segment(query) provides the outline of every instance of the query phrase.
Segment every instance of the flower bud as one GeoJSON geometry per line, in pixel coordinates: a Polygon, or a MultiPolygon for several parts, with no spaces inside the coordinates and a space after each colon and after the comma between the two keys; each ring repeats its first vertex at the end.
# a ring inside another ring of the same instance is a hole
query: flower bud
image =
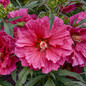
{"type": "Polygon", "coordinates": [[[8,12],[9,11],[13,11],[14,9],[14,5],[10,3],[7,7],[8,12]]]}
{"type": "Polygon", "coordinates": [[[4,7],[3,10],[1,7],[0,12],[0,18],[5,18],[7,15],[7,11],[4,7]]]}
{"type": "Polygon", "coordinates": [[[56,7],[57,5],[58,0],[48,0],[47,2],[48,6],[52,9],[56,7]]]}

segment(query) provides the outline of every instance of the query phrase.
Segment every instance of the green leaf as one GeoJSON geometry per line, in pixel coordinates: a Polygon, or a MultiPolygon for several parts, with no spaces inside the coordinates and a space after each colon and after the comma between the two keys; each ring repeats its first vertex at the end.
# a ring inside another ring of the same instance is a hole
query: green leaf
{"type": "Polygon", "coordinates": [[[43,1],[41,2],[40,2],[37,8],[37,9],[44,5],[46,3],[43,1]]]}
{"type": "Polygon", "coordinates": [[[14,24],[4,22],[4,31],[12,37],[13,37],[14,28],[13,30],[13,28],[17,25],[12,25],[14,24]]]}
{"type": "Polygon", "coordinates": [[[2,29],[3,23],[0,23],[0,31],[2,29]]]}
{"type": "Polygon", "coordinates": [[[48,10],[51,10],[46,3],[45,6],[48,10]]]}
{"type": "Polygon", "coordinates": [[[13,5],[17,6],[17,4],[14,0],[10,0],[13,5]]]}
{"type": "Polygon", "coordinates": [[[24,7],[33,8],[35,7],[38,6],[38,1],[33,1],[29,3],[24,7]]]}
{"type": "Polygon", "coordinates": [[[17,73],[16,75],[17,69],[11,73],[12,78],[16,83],[16,79],[17,73]]]}
{"type": "Polygon", "coordinates": [[[20,73],[19,74],[19,78],[17,82],[16,81],[16,86],[22,86],[26,81],[28,75],[32,72],[34,72],[27,67],[24,67],[20,73]]]}
{"type": "Polygon", "coordinates": [[[81,26],[77,26],[80,28],[86,28],[86,25],[79,25],[81,26]]]}
{"type": "Polygon", "coordinates": [[[25,23],[26,22],[17,22],[17,24],[16,25],[20,27],[23,27],[25,23]]]}
{"type": "Polygon", "coordinates": [[[2,19],[0,19],[0,24],[2,21],[2,19]]]}
{"type": "Polygon", "coordinates": [[[71,2],[76,2],[80,3],[84,5],[86,5],[86,1],[82,0],[69,0],[70,2],[73,1],[71,2]]]}
{"type": "Polygon", "coordinates": [[[73,81],[73,83],[75,83],[79,86],[86,86],[86,84],[83,83],[79,81],[73,81]]]}
{"type": "Polygon", "coordinates": [[[3,23],[1,18],[0,21],[0,31],[2,29],[3,23]]]}
{"type": "Polygon", "coordinates": [[[38,82],[40,80],[46,76],[44,75],[40,75],[36,77],[31,79],[31,80],[27,82],[24,86],[32,86],[38,82]]]}
{"type": "Polygon", "coordinates": [[[48,73],[55,79],[56,79],[56,78],[53,72],[48,73]]]}
{"type": "Polygon", "coordinates": [[[84,82],[83,78],[78,74],[73,72],[71,72],[67,70],[63,69],[65,70],[59,69],[58,71],[58,75],[63,76],[70,76],[76,78],[76,79],[81,81],[84,82]]]}
{"type": "Polygon", "coordinates": [[[51,14],[48,16],[50,17],[49,22],[50,26],[50,30],[48,31],[50,31],[54,22],[55,17],[53,16],[55,15],[51,14]]]}
{"type": "Polygon", "coordinates": [[[76,24],[80,25],[84,23],[86,23],[86,19],[84,19],[82,20],[76,24]]]}
{"type": "Polygon", "coordinates": [[[45,11],[41,11],[38,15],[37,18],[41,16],[40,15],[47,13],[45,11]]]}
{"type": "Polygon", "coordinates": [[[23,16],[17,16],[17,17],[10,19],[8,19],[8,23],[10,21],[13,21],[22,17],[23,16]]]}
{"type": "Polygon", "coordinates": [[[73,23],[74,28],[76,25],[77,18],[76,18],[73,23]]]}
{"type": "Polygon", "coordinates": [[[14,86],[12,84],[6,81],[0,81],[0,85],[3,86],[14,86]]]}
{"type": "Polygon", "coordinates": [[[85,76],[86,78],[86,65],[85,63],[84,70],[85,76]]]}
{"type": "Polygon", "coordinates": [[[74,2],[70,3],[69,1],[69,6],[75,4],[79,3],[78,2],[74,2]]]}
{"type": "Polygon", "coordinates": [[[19,0],[16,0],[16,1],[21,8],[21,2],[20,4],[19,0]]]}
{"type": "Polygon", "coordinates": [[[63,76],[57,76],[55,77],[63,83],[65,84],[63,85],[70,86],[80,86],[78,85],[74,83],[73,83],[72,79],[69,79],[63,76]]]}
{"type": "Polygon", "coordinates": [[[52,79],[50,78],[48,78],[47,82],[43,85],[46,86],[55,86],[55,85],[52,79]]]}

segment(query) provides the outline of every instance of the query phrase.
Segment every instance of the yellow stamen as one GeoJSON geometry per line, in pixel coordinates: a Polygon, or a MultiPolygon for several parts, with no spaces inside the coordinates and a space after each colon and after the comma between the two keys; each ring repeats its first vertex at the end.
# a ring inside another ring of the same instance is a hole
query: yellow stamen
{"type": "Polygon", "coordinates": [[[41,41],[40,46],[40,48],[44,49],[47,48],[47,43],[43,41],[41,41]]]}
{"type": "Polygon", "coordinates": [[[72,34],[72,39],[76,42],[81,42],[82,41],[82,37],[81,36],[73,35],[72,34]]]}

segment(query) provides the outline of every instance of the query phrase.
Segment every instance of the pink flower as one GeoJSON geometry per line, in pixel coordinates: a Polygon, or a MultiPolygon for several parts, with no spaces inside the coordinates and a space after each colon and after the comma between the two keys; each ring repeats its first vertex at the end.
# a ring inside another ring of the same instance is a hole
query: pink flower
{"type": "Polygon", "coordinates": [[[71,47],[72,43],[73,43],[71,38],[70,37],[69,31],[67,31],[67,25],[64,25],[62,20],[57,17],[55,17],[55,20],[52,28],[50,32],[49,29],[50,29],[49,24],[49,18],[45,16],[42,19],[40,18],[36,20],[30,20],[24,25],[27,26],[23,29],[18,29],[18,38],[16,44],[15,53],[19,58],[21,60],[22,66],[30,66],[34,68],[35,69],[42,69],[43,73],[48,73],[53,70],[59,70],[57,69],[61,66],[59,65],[63,65],[65,61],[65,57],[68,55],[70,55],[71,47]]]}
{"type": "MultiPolygon", "coordinates": [[[[78,13],[73,16],[70,17],[70,22],[71,26],[72,26],[75,19],[77,18],[76,24],[81,21],[81,20],[86,19],[86,11],[78,13]]],[[[85,22],[85,24],[86,24],[86,23],[85,22]]]]}
{"type": "Polygon", "coordinates": [[[31,15],[32,19],[36,20],[37,16],[34,14],[31,15]]]}
{"type": "Polygon", "coordinates": [[[0,4],[2,4],[4,8],[10,3],[10,0],[0,0],[0,4]]]}
{"type": "MultiPolygon", "coordinates": [[[[34,19],[35,20],[37,16],[35,14],[29,15],[28,13],[28,9],[23,8],[19,8],[21,9],[11,12],[9,12],[8,17],[9,19],[10,17],[13,18],[20,16],[22,17],[15,20],[10,22],[10,23],[15,24],[17,24],[19,22],[26,22],[31,19],[34,19]]],[[[14,37],[17,38],[17,29],[21,27],[14,27],[14,37]]]]}
{"type": "Polygon", "coordinates": [[[23,8],[19,8],[21,9],[11,12],[9,12],[8,17],[8,18],[12,17],[10,18],[14,18],[18,16],[21,16],[21,18],[16,19],[16,20],[11,22],[11,23],[16,24],[18,22],[26,22],[31,19],[36,19],[36,15],[35,14],[31,15],[28,14],[28,7],[27,9],[23,8]]]}
{"type": "Polygon", "coordinates": [[[74,44],[72,46],[73,50],[72,48],[72,53],[71,54],[67,59],[68,62],[73,64],[71,65],[74,66],[78,66],[76,65],[84,66],[86,61],[86,29],[78,28],[71,28],[70,33],[72,38],[74,42],[74,44]]]}
{"type": "MultiPolygon", "coordinates": [[[[69,5],[71,4],[70,2],[68,6],[64,7],[62,6],[60,10],[62,10],[62,13],[67,13],[76,9],[77,5],[76,4],[69,5]]],[[[79,8],[80,6],[80,4],[78,4],[79,8]]]]}
{"type": "MultiPolygon", "coordinates": [[[[70,29],[70,33],[72,38],[74,42],[74,44],[72,46],[73,50],[72,48],[72,52],[70,56],[69,57],[68,59],[67,57],[67,61],[70,63],[72,63],[72,66],[78,66],[76,65],[84,66],[86,61],[86,28],[85,28],[71,27],[70,29]]],[[[85,12],[81,12],[71,17],[70,18],[70,24],[73,25],[74,20],[77,18],[76,24],[81,21],[81,20],[86,18],[86,10],[85,12]]]]}
{"type": "Polygon", "coordinates": [[[16,62],[18,62],[18,59],[14,56],[12,55],[14,55],[13,52],[14,45],[13,47],[14,43],[13,39],[2,30],[1,32],[0,30],[0,75],[3,75],[12,74],[10,73],[16,69],[16,62]]]}

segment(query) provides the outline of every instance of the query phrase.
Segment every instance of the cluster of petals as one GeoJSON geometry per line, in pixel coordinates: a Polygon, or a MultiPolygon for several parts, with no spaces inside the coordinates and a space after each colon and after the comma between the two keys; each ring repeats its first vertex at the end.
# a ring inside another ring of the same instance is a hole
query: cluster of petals
{"type": "MultiPolygon", "coordinates": [[[[65,69],[69,71],[74,72],[79,74],[82,73],[82,67],[78,66],[80,65],[72,67],[72,65],[68,63],[65,63],[62,67],[62,69],[65,69]]],[[[67,76],[67,78],[72,79],[76,79],[73,77],[67,76]]]]}
{"type": "Polygon", "coordinates": [[[15,51],[15,55],[17,55],[21,61],[23,67],[24,66],[29,66],[34,69],[42,69],[43,74],[44,73],[48,73],[53,70],[58,70],[59,67],[64,64],[64,63],[66,59],[65,57],[71,54],[71,49],[72,49],[71,47],[73,42],[70,36],[70,34],[68,30],[67,29],[68,26],[64,24],[62,20],[60,18],[56,17],[55,18],[54,23],[51,30],[49,31],[50,28],[49,23],[49,18],[46,16],[45,16],[41,19],[42,18],[35,19],[37,20],[32,20],[32,19],[27,22],[26,21],[25,27],[21,28],[23,29],[18,29],[18,38],[15,44],[16,44],[15,51]]]}
{"type": "Polygon", "coordinates": [[[10,73],[16,69],[16,62],[18,62],[18,58],[16,56],[15,57],[13,53],[14,45],[14,40],[2,30],[0,32],[0,75],[3,75],[12,74],[10,73]]]}
{"type": "Polygon", "coordinates": [[[69,63],[65,63],[62,67],[62,69],[67,69],[69,71],[73,72],[78,73],[78,74],[82,72],[82,67],[78,66],[80,65],[72,67],[73,66],[69,63]]]}
{"type": "MultiPolygon", "coordinates": [[[[70,29],[70,33],[72,38],[74,42],[72,46],[72,51],[71,55],[67,57],[67,62],[72,63],[72,66],[78,66],[76,65],[84,66],[86,62],[86,28],[79,28],[78,26],[76,27],[71,27],[70,29]]],[[[86,18],[86,10],[85,12],[81,12],[71,17],[70,18],[70,22],[71,26],[72,26],[75,19],[77,18],[76,24],[82,20],[86,18]]]]}
{"type": "Polygon", "coordinates": [[[5,7],[10,3],[10,0],[0,0],[0,4],[4,5],[2,6],[5,7]]]}

